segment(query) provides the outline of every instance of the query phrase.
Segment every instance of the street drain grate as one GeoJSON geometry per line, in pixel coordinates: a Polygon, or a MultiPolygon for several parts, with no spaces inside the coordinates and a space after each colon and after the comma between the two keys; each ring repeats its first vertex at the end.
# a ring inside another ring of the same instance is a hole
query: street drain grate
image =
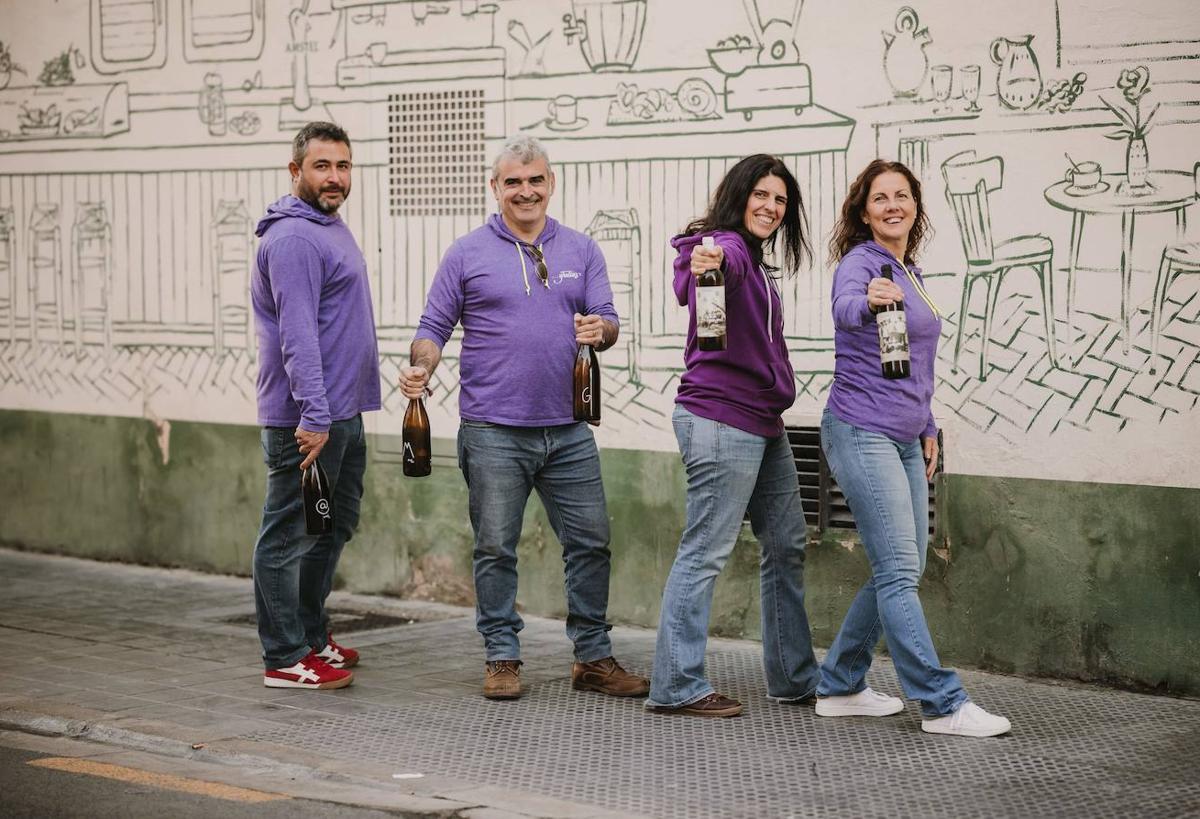
{"type": "MultiPolygon", "coordinates": [[[[417,618],[399,615],[338,609],[327,609],[331,622],[330,629],[340,635],[385,629],[400,626],[411,625],[420,622],[417,618]]],[[[257,626],[257,619],[255,613],[247,613],[224,618],[221,622],[236,625],[257,626]]]]}

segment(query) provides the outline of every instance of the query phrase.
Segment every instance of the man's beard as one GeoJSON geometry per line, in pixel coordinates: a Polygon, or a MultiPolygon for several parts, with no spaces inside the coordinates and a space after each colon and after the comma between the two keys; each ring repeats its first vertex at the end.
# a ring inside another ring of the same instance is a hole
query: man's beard
{"type": "Polygon", "coordinates": [[[324,192],[336,192],[341,194],[341,202],[329,205],[321,201],[320,196],[321,192],[307,185],[303,180],[299,179],[296,184],[296,195],[315,209],[326,214],[335,214],[340,206],[348,197],[349,185],[345,188],[330,189],[324,192]]]}

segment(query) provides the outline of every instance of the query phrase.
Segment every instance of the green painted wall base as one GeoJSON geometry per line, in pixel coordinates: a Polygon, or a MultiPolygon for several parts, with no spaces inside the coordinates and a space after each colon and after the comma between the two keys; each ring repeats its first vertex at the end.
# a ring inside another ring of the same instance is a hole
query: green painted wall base
{"type": "MultiPolygon", "coordinates": [[[[922,587],[922,601],[944,662],[1029,675],[1080,679],[1185,695],[1200,695],[1200,490],[953,476],[943,478],[939,503],[942,526],[922,587]]],[[[166,464],[149,420],[0,410],[0,541],[10,546],[105,559],[248,575],[266,475],[256,428],[176,422],[172,426],[166,464]]],[[[403,479],[398,464],[374,462],[369,466],[361,529],[343,555],[338,582],[349,590],[470,602],[471,537],[462,478],[455,468],[442,467],[426,480],[403,479]]],[[[676,454],[612,450],[601,454],[614,541],[610,613],[615,622],[655,626],[662,587],[672,562],[683,520],[683,472],[676,454]]],[[[827,646],[868,568],[855,540],[830,536],[812,542],[807,563],[808,607],[816,644],[827,646]]],[[[561,550],[535,500],[529,504],[520,551],[520,604],[530,613],[564,617],[561,550]]],[[[714,635],[758,638],[757,544],[746,529],[716,587],[712,623],[714,635]]]]}

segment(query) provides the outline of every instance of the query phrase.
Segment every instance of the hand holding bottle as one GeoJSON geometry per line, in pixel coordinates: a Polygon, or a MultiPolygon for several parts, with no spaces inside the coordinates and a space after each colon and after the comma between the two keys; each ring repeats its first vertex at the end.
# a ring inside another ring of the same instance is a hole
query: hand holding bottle
{"type": "Polygon", "coordinates": [[[875,277],[868,283],[867,292],[867,298],[868,306],[872,313],[877,313],[883,308],[894,303],[903,301],[904,297],[903,289],[892,280],[882,277],[875,277]]]}
{"type": "Polygon", "coordinates": [[[604,321],[599,315],[583,315],[575,312],[574,321],[575,339],[577,343],[594,347],[602,345],[604,338],[604,321]]]}
{"type": "Polygon", "coordinates": [[[724,260],[723,248],[714,242],[710,245],[703,245],[693,248],[690,264],[690,269],[693,275],[699,276],[707,271],[721,268],[724,260]]]}
{"type": "Polygon", "coordinates": [[[298,426],[295,431],[294,436],[299,448],[299,452],[305,457],[299,467],[303,472],[317,457],[329,438],[328,432],[314,432],[306,430],[298,426]]]}
{"type": "Polygon", "coordinates": [[[430,373],[424,366],[412,365],[401,368],[398,381],[399,388],[404,396],[411,400],[420,398],[425,394],[431,394],[428,385],[430,378],[430,373]]]}

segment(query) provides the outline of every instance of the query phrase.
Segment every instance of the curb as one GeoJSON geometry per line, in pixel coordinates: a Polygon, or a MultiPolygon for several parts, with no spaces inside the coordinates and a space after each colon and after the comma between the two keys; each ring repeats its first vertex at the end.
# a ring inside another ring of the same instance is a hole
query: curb
{"type": "Polygon", "coordinates": [[[410,797],[380,788],[377,782],[365,780],[308,766],[282,762],[274,758],[196,745],[180,740],[127,730],[98,722],[32,713],[16,709],[0,708],[0,729],[50,737],[78,739],[129,750],[243,769],[257,769],[274,776],[305,782],[323,781],[348,787],[367,788],[386,797],[386,806],[359,801],[349,802],[306,797],[317,801],[346,806],[353,804],[364,809],[402,811],[404,817],[427,817],[441,819],[470,816],[470,811],[485,807],[436,796],[410,797]],[[405,802],[419,801],[427,805],[430,799],[446,800],[446,807],[431,811],[427,807],[406,807],[405,802]]]}
{"type": "Polygon", "coordinates": [[[332,774],[314,768],[281,762],[272,758],[210,748],[206,746],[197,747],[185,741],[122,729],[99,722],[77,719],[71,719],[10,709],[0,709],[0,728],[45,736],[62,737],[85,740],[132,750],[234,766],[252,766],[290,777],[301,776],[348,783],[354,781],[344,775],[332,774]]]}

